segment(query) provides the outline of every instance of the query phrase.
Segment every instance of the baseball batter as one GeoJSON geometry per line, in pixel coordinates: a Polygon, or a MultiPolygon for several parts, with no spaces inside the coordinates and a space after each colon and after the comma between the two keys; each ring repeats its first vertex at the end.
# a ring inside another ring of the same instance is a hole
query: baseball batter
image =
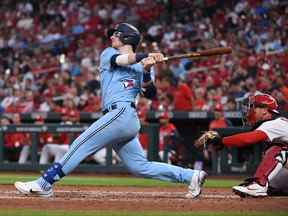
{"type": "Polygon", "coordinates": [[[147,97],[153,96],[156,92],[149,72],[151,67],[155,64],[163,61],[164,56],[160,53],[154,53],[144,54],[135,52],[141,37],[137,28],[127,23],[121,23],[114,28],[109,30],[108,34],[112,42],[112,46],[107,48],[101,53],[100,60],[100,70],[103,116],[95,122],[73,142],[69,150],[58,163],[54,163],[37,180],[28,182],[15,182],[15,186],[17,190],[24,194],[48,197],[53,195],[52,187],[54,183],[70,173],[82,160],[106,146],[111,145],[129,171],[134,174],[145,177],[167,181],[185,183],[189,185],[189,189],[186,198],[196,198],[201,192],[201,187],[207,174],[203,171],[191,170],[163,163],[147,161],[137,137],[140,125],[135,108],[135,98],[142,89],[147,97]]]}

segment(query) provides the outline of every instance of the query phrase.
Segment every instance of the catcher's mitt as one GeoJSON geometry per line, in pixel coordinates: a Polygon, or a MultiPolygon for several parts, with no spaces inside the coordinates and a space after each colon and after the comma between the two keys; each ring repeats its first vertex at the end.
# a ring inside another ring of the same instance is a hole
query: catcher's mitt
{"type": "Polygon", "coordinates": [[[216,150],[220,150],[223,148],[222,139],[220,135],[215,131],[208,131],[204,133],[195,141],[194,146],[198,149],[203,150],[207,150],[209,146],[216,150]]]}

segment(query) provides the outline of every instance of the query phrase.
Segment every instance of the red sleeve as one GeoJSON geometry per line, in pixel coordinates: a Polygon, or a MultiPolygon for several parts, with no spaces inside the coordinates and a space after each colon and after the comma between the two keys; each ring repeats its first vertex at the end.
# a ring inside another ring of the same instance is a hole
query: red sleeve
{"type": "Polygon", "coordinates": [[[192,96],[192,92],[190,88],[186,85],[182,85],[184,86],[182,88],[186,97],[191,100],[192,96]]]}
{"type": "Polygon", "coordinates": [[[251,132],[247,132],[234,135],[226,137],[223,138],[222,141],[223,144],[228,147],[242,147],[258,143],[258,142],[262,142],[268,139],[268,137],[263,131],[255,130],[251,132]]]}

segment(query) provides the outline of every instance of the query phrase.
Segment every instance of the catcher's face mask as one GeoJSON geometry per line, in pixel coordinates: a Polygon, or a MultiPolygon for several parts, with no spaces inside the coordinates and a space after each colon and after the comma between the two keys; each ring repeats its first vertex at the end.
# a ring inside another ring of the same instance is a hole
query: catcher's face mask
{"type": "Polygon", "coordinates": [[[243,121],[244,125],[248,125],[251,126],[255,125],[258,121],[262,121],[264,119],[260,119],[259,114],[257,116],[256,109],[257,108],[262,108],[266,109],[270,112],[276,113],[280,113],[277,111],[278,105],[276,100],[271,96],[267,94],[260,94],[258,95],[252,95],[243,101],[242,107],[242,111],[243,121]]]}
{"type": "Polygon", "coordinates": [[[250,95],[249,97],[245,99],[242,103],[241,107],[242,115],[242,119],[243,125],[251,125],[251,123],[255,121],[255,117],[254,104],[251,100],[252,100],[252,98],[250,95]]]}

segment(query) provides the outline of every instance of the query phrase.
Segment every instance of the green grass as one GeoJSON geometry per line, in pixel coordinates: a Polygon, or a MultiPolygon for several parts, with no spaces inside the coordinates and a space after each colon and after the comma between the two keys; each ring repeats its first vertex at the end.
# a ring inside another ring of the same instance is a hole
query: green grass
{"type": "MultiPolygon", "coordinates": [[[[156,186],[161,187],[165,187],[169,186],[173,187],[175,186],[179,186],[179,184],[171,183],[162,181],[147,179],[132,177],[121,177],[99,176],[76,176],[70,175],[72,176],[67,176],[56,184],[63,185],[75,185],[98,186],[128,186],[147,187],[156,186]]],[[[24,174],[0,174],[0,184],[12,184],[16,181],[28,181],[36,179],[40,175],[24,174]]],[[[222,188],[229,188],[240,183],[240,180],[232,179],[218,179],[208,178],[205,184],[205,187],[222,188]]]]}
{"type": "MultiPolygon", "coordinates": [[[[46,211],[24,209],[22,210],[14,210],[10,209],[8,210],[0,211],[0,216],[36,216],[92,216],[102,216],[106,215],[113,216],[136,216],[134,215],[141,216],[163,216],[161,215],[170,216],[187,216],[191,215],[196,216],[231,216],[229,215],[238,216],[275,216],[275,211],[274,213],[264,212],[219,212],[215,213],[207,212],[199,212],[195,213],[191,212],[111,212],[107,211],[103,212],[97,211],[98,212],[92,211],[72,211],[74,212],[66,211],[46,211]]],[[[283,212],[278,213],[277,211],[277,216],[287,216],[287,213],[283,212]]]]}

